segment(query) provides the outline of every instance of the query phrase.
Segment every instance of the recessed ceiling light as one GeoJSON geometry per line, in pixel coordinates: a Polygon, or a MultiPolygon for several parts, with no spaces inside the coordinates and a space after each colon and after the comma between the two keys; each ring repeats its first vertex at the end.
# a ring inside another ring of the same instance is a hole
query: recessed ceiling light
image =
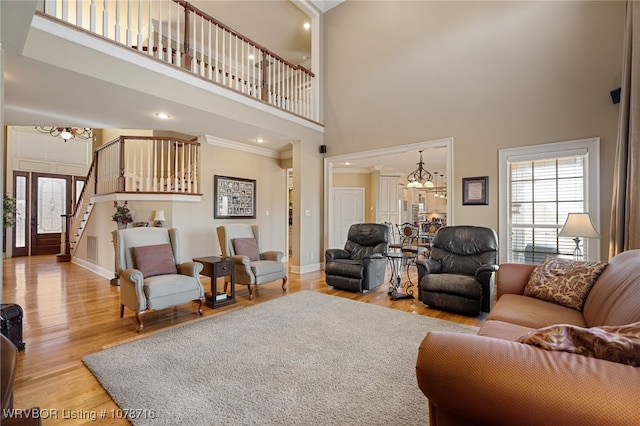
{"type": "Polygon", "coordinates": [[[159,112],[154,115],[160,119],[166,119],[170,118],[170,115],[166,113],[162,112],[159,112]]]}
{"type": "Polygon", "coordinates": [[[309,30],[310,28],[310,24],[309,22],[305,22],[304,24],[304,28],[305,30],[309,30]]]}
{"type": "Polygon", "coordinates": [[[258,143],[264,143],[265,141],[265,140],[261,138],[257,138],[256,141],[258,143]]]}
{"type": "Polygon", "coordinates": [[[347,161],[347,162],[344,163],[345,166],[348,166],[352,164],[353,163],[351,163],[347,161]]]}

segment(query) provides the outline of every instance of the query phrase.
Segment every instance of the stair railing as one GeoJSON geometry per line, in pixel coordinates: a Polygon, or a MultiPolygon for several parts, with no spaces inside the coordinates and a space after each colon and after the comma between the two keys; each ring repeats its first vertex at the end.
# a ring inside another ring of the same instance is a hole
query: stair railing
{"type": "Polygon", "coordinates": [[[165,62],[189,71],[210,81],[310,120],[318,120],[318,111],[314,111],[314,74],[303,66],[291,63],[183,0],[73,0],[44,0],[45,14],[131,48],[165,62]]]}
{"type": "Polygon", "coordinates": [[[117,193],[177,194],[200,195],[200,142],[166,137],[142,136],[121,136],[96,149],[85,183],[72,214],[68,215],[64,229],[69,231],[63,234],[61,243],[69,242],[71,254],[74,254],[87,221],[93,196],[117,193]]]}

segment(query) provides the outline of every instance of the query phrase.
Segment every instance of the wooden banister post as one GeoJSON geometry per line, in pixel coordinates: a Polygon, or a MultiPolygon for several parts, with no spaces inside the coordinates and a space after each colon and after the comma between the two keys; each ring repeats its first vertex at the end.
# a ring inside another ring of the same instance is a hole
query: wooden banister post
{"type": "Polygon", "coordinates": [[[125,166],[124,162],[125,154],[125,139],[121,137],[120,139],[119,162],[119,174],[117,188],[118,186],[117,192],[124,192],[126,188],[125,175],[125,166]]]}
{"type": "Polygon", "coordinates": [[[184,53],[184,69],[191,70],[192,61],[193,57],[190,53],[189,25],[190,9],[191,5],[185,2],[185,20],[183,45],[184,53]]]}
{"type": "Polygon", "coordinates": [[[63,227],[61,235],[61,245],[62,253],[56,254],[56,262],[68,262],[71,260],[70,247],[69,231],[71,214],[67,214],[60,215],[63,219],[63,227]]]}
{"type": "Polygon", "coordinates": [[[261,77],[262,81],[261,88],[262,88],[261,93],[261,100],[266,101],[268,100],[267,76],[267,72],[268,60],[267,53],[263,50],[261,50],[262,56],[261,77]]]}

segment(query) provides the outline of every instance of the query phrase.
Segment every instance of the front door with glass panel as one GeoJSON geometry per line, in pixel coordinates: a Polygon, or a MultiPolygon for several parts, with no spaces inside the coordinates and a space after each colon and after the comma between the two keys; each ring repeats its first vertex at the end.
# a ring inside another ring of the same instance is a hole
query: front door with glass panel
{"type": "Polygon", "coordinates": [[[31,230],[31,255],[56,254],[61,252],[61,233],[63,229],[63,220],[62,215],[66,214],[69,208],[69,201],[71,197],[71,183],[69,177],[57,175],[32,174],[31,230]]]}

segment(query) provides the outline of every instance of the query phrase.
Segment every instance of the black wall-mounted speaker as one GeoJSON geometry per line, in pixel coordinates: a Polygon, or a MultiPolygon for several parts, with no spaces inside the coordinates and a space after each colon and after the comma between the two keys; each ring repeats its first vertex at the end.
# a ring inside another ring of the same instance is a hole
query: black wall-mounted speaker
{"type": "Polygon", "coordinates": [[[617,104],[620,103],[621,89],[622,88],[618,88],[616,89],[611,91],[610,94],[613,104],[617,104]]]}
{"type": "Polygon", "coordinates": [[[327,146],[325,145],[320,145],[319,150],[320,153],[323,154],[327,152],[327,146]]]}

